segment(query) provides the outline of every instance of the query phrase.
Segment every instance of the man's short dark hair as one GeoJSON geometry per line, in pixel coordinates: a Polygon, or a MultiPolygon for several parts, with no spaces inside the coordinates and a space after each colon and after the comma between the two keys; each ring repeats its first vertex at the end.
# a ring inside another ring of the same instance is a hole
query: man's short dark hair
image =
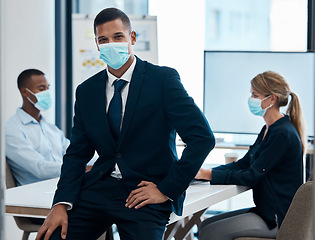
{"type": "Polygon", "coordinates": [[[97,26],[105,23],[111,21],[118,19],[121,19],[122,23],[128,28],[131,30],[131,25],[129,17],[122,11],[116,8],[107,8],[98,13],[94,20],[94,33],[96,36],[96,28],[97,26]]]}
{"type": "Polygon", "coordinates": [[[27,69],[20,73],[17,79],[17,84],[19,89],[21,89],[21,88],[26,86],[27,84],[27,83],[33,75],[43,75],[45,74],[41,71],[36,69],[27,69]]]}

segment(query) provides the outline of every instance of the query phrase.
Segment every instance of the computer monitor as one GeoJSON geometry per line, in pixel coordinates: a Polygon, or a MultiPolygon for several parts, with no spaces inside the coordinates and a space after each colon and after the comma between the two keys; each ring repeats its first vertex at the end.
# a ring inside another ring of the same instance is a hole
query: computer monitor
{"type": "MultiPolygon", "coordinates": [[[[258,134],[264,124],[263,117],[254,116],[250,113],[247,102],[250,92],[250,80],[258,74],[269,70],[274,71],[282,75],[288,82],[292,91],[299,96],[307,126],[307,135],[314,138],[314,53],[308,52],[262,52],[230,51],[204,51],[204,113],[215,133],[229,133],[258,134]]],[[[286,108],[281,108],[281,112],[285,113],[286,108]]]]}

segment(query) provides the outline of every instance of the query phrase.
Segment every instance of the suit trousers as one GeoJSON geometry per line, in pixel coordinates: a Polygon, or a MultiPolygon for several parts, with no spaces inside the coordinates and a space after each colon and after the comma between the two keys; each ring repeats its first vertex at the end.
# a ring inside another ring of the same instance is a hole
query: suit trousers
{"type": "MultiPolygon", "coordinates": [[[[121,240],[162,240],[167,222],[169,221],[171,211],[160,211],[150,207],[146,206],[140,209],[130,209],[125,206],[126,200],[131,190],[127,190],[121,180],[107,176],[85,189],[83,187],[78,203],[68,213],[68,224],[67,239],[72,240],[95,240],[105,232],[112,224],[116,224],[121,240]]],[[[55,240],[61,240],[61,226],[54,231],[50,239],[55,240]]]]}

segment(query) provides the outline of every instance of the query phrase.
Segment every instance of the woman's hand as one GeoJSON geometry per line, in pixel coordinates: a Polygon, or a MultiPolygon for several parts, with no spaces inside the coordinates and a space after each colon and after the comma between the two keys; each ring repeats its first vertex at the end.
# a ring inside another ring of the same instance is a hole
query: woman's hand
{"type": "Polygon", "coordinates": [[[206,180],[211,180],[212,178],[212,169],[205,169],[201,168],[198,172],[196,176],[195,175],[195,179],[206,180]]]}

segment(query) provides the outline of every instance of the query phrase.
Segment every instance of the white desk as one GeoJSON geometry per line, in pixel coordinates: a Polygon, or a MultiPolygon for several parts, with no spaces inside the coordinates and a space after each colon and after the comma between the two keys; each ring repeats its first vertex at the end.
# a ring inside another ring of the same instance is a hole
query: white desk
{"type": "MultiPolygon", "coordinates": [[[[188,233],[193,226],[195,224],[199,225],[201,216],[208,207],[226,199],[230,198],[247,190],[249,188],[232,185],[211,185],[207,182],[201,182],[197,184],[193,184],[188,188],[185,202],[183,216],[177,216],[172,212],[165,236],[165,239],[171,239],[174,235],[176,239],[180,239],[188,233]]],[[[19,216],[44,217],[49,213],[51,207],[54,191],[55,191],[58,178],[53,179],[10,189],[5,190],[5,198],[6,212],[8,215],[19,216]]]]}
{"type": "Polygon", "coordinates": [[[228,199],[241,193],[249,189],[247,187],[232,185],[210,185],[209,182],[199,182],[196,184],[192,184],[188,189],[186,194],[186,198],[184,204],[184,210],[182,216],[178,216],[172,213],[169,223],[170,224],[183,218],[193,214],[199,211],[215,204],[224,200],[228,199]]]}
{"type": "Polygon", "coordinates": [[[52,203],[54,192],[56,188],[57,184],[58,178],[53,179],[44,181],[26,185],[5,190],[5,197],[6,213],[16,216],[20,216],[43,217],[47,216],[50,210],[52,203]]]}
{"type": "MultiPolygon", "coordinates": [[[[220,142],[215,145],[215,148],[222,149],[227,149],[244,150],[248,150],[249,148],[249,146],[245,145],[236,145],[232,143],[231,143],[220,142]]],[[[314,145],[312,144],[308,144],[307,147],[306,153],[312,155],[314,154],[314,145]]]]}

